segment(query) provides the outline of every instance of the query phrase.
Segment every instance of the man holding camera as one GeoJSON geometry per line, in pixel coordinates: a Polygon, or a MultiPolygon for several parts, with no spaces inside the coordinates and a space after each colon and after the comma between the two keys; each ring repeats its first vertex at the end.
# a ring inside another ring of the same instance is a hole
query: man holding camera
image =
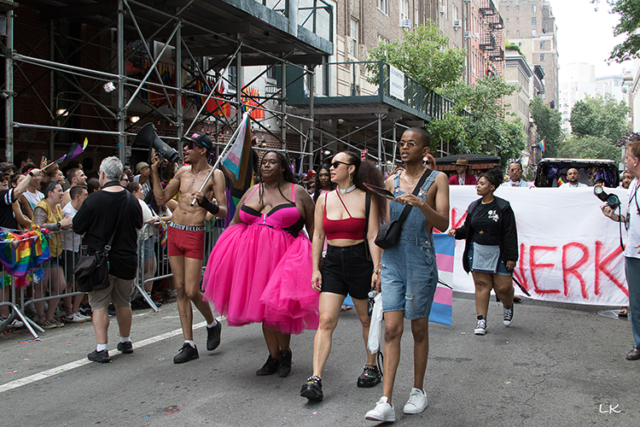
{"type": "Polygon", "coordinates": [[[227,213],[224,174],[219,170],[215,170],[210,180],[208,178],[212,168],[207,162],[207,158],[213,147],[211,139],[205,133],[194,133],[184,138],[184,166],[178,170],[173,180],[163,189],[160,179],[158,168],[162,160],[158,159],[151,165],[154,195],[158,204],[162,205],[179,193],[179,204],[173,213],[173,220],[168,226],[168,253],[178,300],[178,308],[185,341],[180,351],[174,358],[174,363],[184,363],[199,357],[192,330],[193,316],[191,303],[192,301],[205,318],[207,323],[207,349],[213,351],[220,343],[221,324],[215,320],[209,304],[202,299],[203,295],[200,288],[205,237],[205,221],[207,212],[223,219],[227,213]],[[203,192],[198,191],[206,181],[203,192]],[[195,198],[198,205],[190,205],[195,198]]]}
{"type": "Polygon", "coordinates": [[[628,287],[630,313],[634,343],[633,347],[626,356],[626,360],[640,360],[640,252],[638,248],[640,248],[640,203],[638,197],[640,170],[640,135],[636,134],[636,140],[628,143],[625,158],[628,170],[635,178],[629,186],[629,197],[626,217],[615,213],[614,209],[608,204],[601,207],[604,215],[617,222],[624,222],[628,231],[625,252],[625,270],[628,287]]]}

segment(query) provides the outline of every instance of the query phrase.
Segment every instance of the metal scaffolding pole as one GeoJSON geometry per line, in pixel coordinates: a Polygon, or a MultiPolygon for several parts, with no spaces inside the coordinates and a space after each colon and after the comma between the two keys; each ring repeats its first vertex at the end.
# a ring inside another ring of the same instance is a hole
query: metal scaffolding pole
{"type": "Polygon", "coordinates": [[[281,67],[281,112],[282,116],[280,121],[281,127],[282,150],[286,150],[286,114],[286,88],[287,84],[286,77],[286,64],[283,63],[281,67]]]}
{"type": "Polygon", "coordinates": [[[13,32],[14,24],[13,19],[14,15],[13,10],[6,11],[6,43],[7,53],[5,56],[5,110],[5,157],[7,162],[13,163],[13,147],[14,143],[13,124],[13,99],[14,95],[13,90],[13,59],[14,37],[13,32]]]}
{"type": "Polygon", "coordinates": [[[382,120],[383,114],[376,114],[376,115],[378,119],[378,134],[377,138],[378,142],[378,168],[382,170],[382,143],[383,145],[382,138],[382,120]]]}
{"type": "MultiPolygon", "coordinates": [[[[314,133],[314,104],[315,82],[315,73],[311,73],[309,76],[309,100],[310,116],[309,141],[309,170],[312,170],[314,166],[313,161],[313,155],[314,147],[313,143],[314,133]]],[[[315,67],[312,66],[312,72],[315,67]]]]}
{"type": "Polygon", "coordinates": [[[240,126],[242,119],[242,92],[243,88],[244,76],[242,70],[242,51],[238,49],[236,59],[236,106],[237,104],[236,113],[236,127],[240,126]]]}
{"type": "Polygon", "coordinates": [[[181,159],[183,156],[183,145],[180,141],[180,139],[183,135],[183,118],[182,95],[182,21],[178,20],[178,29],[176,35],[175,45],[176,63],[176,108],[176,115],[177,127],[176,132],[178,139],[177,151],[181,159]]]}
{"type": "MultiPolygon", "coordinates": [[[[50,97],[49,101],[51,114],[57,117],[57,113],[55,110],[55,73],[52,69],[49,74],[50,89],[49,92],[50,97]]],[[[50,59],[52,62],[55,61],[55,24],[53,20],[50,20],[50,59]]],[[[54,143],[56,134],[53,130],[49,132],[49,157],[54,159],[54,143]]]]}
{"type": "MultiPolygon", "coordinates": [[[[124,50],[124,4],[123,0],[118,0],[117,33],[117,55],[118,83],[117,89],[118,107],[117,119],[118,129],[118,156],[124,164],[126,155],[125,150],[126,143],[125,128],[126,112],[124,86],[125,73],[124,50]]],[[[133,94],[132,99],[136,96],[133,94]]]]}

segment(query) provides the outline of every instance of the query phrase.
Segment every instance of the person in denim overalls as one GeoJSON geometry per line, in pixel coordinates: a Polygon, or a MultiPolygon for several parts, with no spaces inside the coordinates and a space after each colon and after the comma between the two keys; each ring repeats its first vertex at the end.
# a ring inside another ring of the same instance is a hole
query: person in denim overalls
{"type": "Polygon", "coordinates": [[[426,169],[421,160],[429,153],[430,137],[423,129],[411,128],[404,132],[398,146],[406,170],[388,178],[385,186],[397,197],[389,204],[389,221],[397,220],[406,204],[413,206],[403,226],[399,243],[383,252],[381,267],[383,309],[385,322],[383,396],[377,403],[375,408],[365,414],[368,420],[391,422],[395,421],[395,410],[391,403],[394,383],[400,357],[400,343],[404,326],[404,318],[411,320],[411,328],[414,340],[414,384],[403,412],[407,414],[419,414],[427,407],[427,397],[423,387],[428,355],[428,319],[438,280],[436,260],[431,231],[434,227],[443,232],[449,227],[449,188],[446,174],[432,170],[417,196],[411,194],[426,169]]]}

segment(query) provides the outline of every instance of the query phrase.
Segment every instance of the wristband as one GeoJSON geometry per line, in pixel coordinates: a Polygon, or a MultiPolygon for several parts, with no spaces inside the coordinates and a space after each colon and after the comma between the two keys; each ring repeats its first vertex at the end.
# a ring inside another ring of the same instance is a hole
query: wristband
{"type": "Polygon", "coordinates": [[[30,171],[28,173],[29,176],[34,177],[36,176],[30,171]]]}
{"type": "Polygon", "coordinates": [[[202,202],[198,201],[199,206],[203,208],[214,215],[216,215],[219,211],[219,206],[211,201],[204,195],[203,196],[202,202]]]}
{"type": "Polygon", "coordinates": [[[62,223],[58,222],[56,224],[58,230],[61,229],[61,224],[62,223]]]}

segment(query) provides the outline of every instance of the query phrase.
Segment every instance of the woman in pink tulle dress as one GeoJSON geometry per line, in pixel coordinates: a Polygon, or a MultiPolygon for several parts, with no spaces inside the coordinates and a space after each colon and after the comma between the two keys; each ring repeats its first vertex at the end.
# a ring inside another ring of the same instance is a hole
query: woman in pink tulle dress
{"type": "Polygon", "coordinates": [[[226,316],[229,326],[240,326],[261,321],[263,325],[263,333],[269,352],[268,360],[256,375],[269,375],[278,372],[280,377],[287,377],[291,370],[292,353],[289,345],[291,334],[300,334],[305,329],[318,329],[318,295],[310,286],[312,270],[312,253],[311,244],[303,229],[305,225],[309,235],[313,235],[314,217],[314,203],[305,189],[294,183],[294,177],[286,157],[280,152],[268,151],[261,160],[260,170],[262,183],[249,189],[241,199],[232,222],[219,239],[210,255],[203,279],[204,299],[212,302],[216,312],[226,316]]]}

